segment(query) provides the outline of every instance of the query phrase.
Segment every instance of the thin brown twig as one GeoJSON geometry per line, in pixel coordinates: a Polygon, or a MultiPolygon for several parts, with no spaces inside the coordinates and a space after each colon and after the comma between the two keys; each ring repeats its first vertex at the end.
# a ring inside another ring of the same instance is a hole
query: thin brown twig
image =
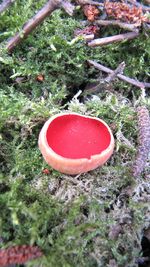
{"type": "Polygon", "coordinates": [[[123,29],[136,32],[139,32],[139,29],[137,27],[140,25],[136,24],[138,23],[132,24],[121,22],[118,20],[95,20],[95,22],[97,25],[104,26],[111,26],[111,25],[113,26],[117,26],[123,29]]]}
{"type": "Polygon", "coordinates": [[[6,10],[15,0],[3,0],[3,1],[0,5],[0,14],[6,10]]]}
{"type": "Polygon", "coordinates": [[[143,11],[150,11],[150,7],[148,6],[146,6],[136,1],[131,0],[127,0],[128,3],[129,1],[129,3],[138,7],[141,7],[143,11]]]}
{"type": "MultiPolygon", "coordinates": [[[[75,6],[69,2],[65,0],[61,0],[60,3],[60,7],[62,7],[66,12],[67,13],[71,16],[73,15],[74,10],[75,6]]],[[[58,6],[59,8],[59,4],[58,2],[58,6]]]]}
{"type": "Polygon", "coordinates": [[[81,35],[83,39],[87,42],[93,40],[94,38],[94,34],[84,35],[85,34],[81,35]]]}
{"type": "MultiPolygon", "coordinates": [[[[117,74],[117,77],[126,82],[140,88],[150,88],[150,83],[142,82],[139,81],[128,77],[122,74],[117,74]]],[[[91,65],[92,65],[96,68],[109,74],[109,73],[113,73],[113,70],[110,69],[92,60],[88,60],[87,62],[91,65]]]]}
{"type": "Polygon", "coordinates": [[[116,69],[111,73],[108,75],[109,76],[105,78],[105,82],[109,83],[113,81],[117,76],[118,74],[122,74],[125,67],[125,62],[121,62],[123,63],[120,63],[116,69]]]}
{"type": "Polygon", "coordinates": [[[82,6],[83,5],[93,5],[101,7],[104,7],[104,5],[105,4],[94,1],[90,0],[76,0],[77,3],[82,6]]]}
{"type": "Polygon", "coordinates": [[[71,42],[69,42],[70,45],[74,43],[80,39],[78,38],[81,38],[87,42],[93,40],[94,38],[94,34],[79,34],[79,35],[72,39],[71,42]]]}
{"type": "Polygon", "coordinates": [[[88,35],[87,35],[84,34],[80,36],[87,42],[90,41],[94,39],[94,34],[90,34],[88,35]]]}
{"type": "Polygon", "coordinates": [[[92,84],[87,85],[83,94],[86,95],[92,93],[98,93],[102,90],[108,90],[110,91],[111,89],[109,85],[117,76],[118,73],[122,73],[124,69],[125,65],[125,64],[123,61],[112,73],[108,74],[108,76],[104,79],[99,78],[97,82],[92,84]]]}
{"type": "Polygon", "coordinates": [[[126,33],[112,36],[108,37],[100,38],[94,40],[88,43],[88,46],[93,47],[101,46],[109,44],[116,42],[117,42],[133,39],[139,36],[139,33],[135,32],[128,32],[130,33],[126,33]]]}
{"type": "Polygon", "coordinates": [[[146,3],[150,4],[150,0],[145,0],[146,3]]]}
{"type": "Polygon", "coordinates": [[[41,23],[43,22],[45,18],[51,14],[54,10],[60,7],[64,8],[66,12],[70,15],[74,14],[73,13],[74,7],[71,3],[61,0],[49,0],[43,7],[42,9],[38,11],[38,13],[27,22],[23,27],[21,32],[16,33],[16,35],[9,40],[8,41],[6,45],[7,50],[10,52],[12,52],[15,47],[25,38],[41,23]]]}

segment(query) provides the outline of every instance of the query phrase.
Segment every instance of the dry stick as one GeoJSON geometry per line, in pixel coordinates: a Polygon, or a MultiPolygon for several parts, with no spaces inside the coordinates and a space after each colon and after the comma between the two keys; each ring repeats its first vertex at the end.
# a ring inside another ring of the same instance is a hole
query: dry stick
{"type": "Polygon", "coordinates": [[[73,44],[79,40],[81,38],[87,42],[93,40],[94,38],[94,34],[90,34],[88,35],[84,34],[80,34],[74,38],[69,42],[67,43],[71,45],[73,44]]]}
{"type": "Polygon", "coordinates": [[[0,14],[6,10],[15,0],[3,0],[3,1],[0,5],[0,14]]]}
{"type": "Polygon", "coordinates": [[[91,93],[98,93],[103,89],[107,90],[108,88],[108,84],[113,81],[116,77],[118,73],[122,73],[125,67],[125,63],[123,62],[113,71],[111,72],[113,73],[108,74],[108,76],[104,79],[99,79],[97,83],[95,84],[91,84],[86,86],[84,93],[85,95],[91,93]]]}
{"type": "Polygon", "coordinates": [[[68,14],[71,15],[73,14],[74,6],[68,2],[59,0],[49,0],[42,9],[38,11],[38,13],[25,24],[22,29],[22,31],[20,34],[19,32],[7,42],[6,47],[9,52],[13,52],[11,51],[25,38],[41,23],[43,22],[45,18],[51,14],[54,10],[60,7],[63,7],[68,14]]]}
{"type": "Polygon", "coordinates": [[[93,47],[101,46],[109,44],[116,42],[117,42],[133,39],[139,36],[139,33],[135,32],[128,32],[130,33],[121,34],[108,37],[107,37],[96,39],[88,43],[88,46],[93,47]]]}
{"type": "Polygon", "coordinates": [[[110,25],[114,26],[118,26],[123,29],[136,32],[138,32],[140,31],[136,28],[140,25],[136,24],[134,24],[124,23],[117,20],[95,20],[95,22],[97,25],[104,26],[110,26],[110,25]]]}
{"type": "MultiPolygon", "coordinates": [[[[137,80],[133,79],[121,74],[117,74],[117,77],[126,82],[140,88],[150,88],[150,83],[142,82],[141,82],[137,80]]],[[[88,60],[87,62],[91,65],[92,65],[96,68],[109,74],[109,73],[113,73],[113,70],[110,69],[92,60],[88,60]]]]}
{"type": "Polygon", "coordinates": [[[84,35],[81,35],[83,39],[87,42],[93,40],[94,38],[94,34],[90,34],[88,35],[82,34],[84,35]]]}
{"type": "Polygon", "coordinates": [[[123,63],[120,63],[118,67],[111,73],[108,75],[109,76],[105,78],[105,82],[109,83],[113,81],[116,77],[118,74],[122,74],[125,67],[125,62],[121,62],[123,63]]]}
{"type": "Polygon", "coordinates": [[[58,7],[62,7],[66,12],[67,13],[71,16],[72,16],[75,8],[75,6],[69,2],[65,0],[59,0],[60,4],[58,4],[58,7]]]}
{"type": "Polygon", "coordinates": [[[83,5],[95,5],[100,7],[104,7],[104,5],[105,4],[94,1],[90,0],[76,0],[77,3],[82,6],[83,5]]]}
{"type": "Polygon", "coordinates": [[[148,2],[146,3],[150,4],[150,0],[145,0],[145,2],[148,2]]]}
{"type": "Polygon", "coordinates": [[[128,0],[126,1],[133,5],[139,7],[141,7],[143,11],[150,11],[150,7],[148,6],[146,6],[136,1],[133,2],[133,0],[128,0]]]}

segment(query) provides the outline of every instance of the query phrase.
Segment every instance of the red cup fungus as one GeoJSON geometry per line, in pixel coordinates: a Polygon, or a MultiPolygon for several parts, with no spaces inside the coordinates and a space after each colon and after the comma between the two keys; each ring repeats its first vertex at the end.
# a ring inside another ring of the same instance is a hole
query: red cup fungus
{"type": "Polygon", "coordinates": [[[86,172],[94,169],[102,165],[109,159],[113,152],[114,146],[114,139],[111,131],[108,125],[102,120],[94,117],[86,116],[75,113],[61,113],[54,116],[47,120],[42,129],[39,136],[39,147],[42,154],[45,160],[50,166],[59,171],[66,174],[78,174],[86,172]]]}

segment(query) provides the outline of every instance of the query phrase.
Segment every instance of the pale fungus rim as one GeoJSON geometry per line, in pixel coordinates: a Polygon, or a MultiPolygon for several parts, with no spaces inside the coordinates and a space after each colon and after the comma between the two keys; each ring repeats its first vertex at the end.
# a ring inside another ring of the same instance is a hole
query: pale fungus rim
{"type": "Polygon", "coordinates": [[[61,112],[61,113],[54,115],[46,121],[42,128],[40,133],[38,142],[39,148],[43,156],[47,163],[53,167],[55,169],[61,172],[72,174],[77,173],[79,173],[79,171],[76,172],[75,169],[80,167],[80,173],[84,172],[97,168],[97,167],[102,165],[109,159],[113,152],[115,143],[113,135],[109,126],[101,119],[95,117],[84,115],[74,112],[61,112]],[[75,159],[64,157],[58,154],[49,146],[47,138],[47,131],[51,122],[61,116],[65,116],[68,115],[75,115],[99,121],[101,123],[106,127],[110,135],[110,142],[107,148],[98,154],[91,155],[90,158],[79,158],[75,159]],[[62,164],[63,166],[61,167],[58,166],[62,164]],[[93,162],[93,166],[92,168],[92,164],[93,162]]]}

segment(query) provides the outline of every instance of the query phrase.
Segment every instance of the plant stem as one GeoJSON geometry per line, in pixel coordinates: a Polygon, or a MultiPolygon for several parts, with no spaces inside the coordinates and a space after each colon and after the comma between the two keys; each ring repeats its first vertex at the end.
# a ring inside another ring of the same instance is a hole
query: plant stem
{"type": "Polygon", "coordinates": [[[0,14],[6,10],[15,0],[3,0],[3,1],[0,5],[0,14]]]}
{"type": "Polygon", "coordinates": [[[94,22],[98,25],[103,26],[110,26],[110,25],[114,26],[118,26],[123,29],[131,31],[138,32],[139,30],[138,31],[137,26],[139,26],[138,24],[134,24],[124,23],[117,20],[97,20],[94,22]]]}
{"type": "Polygon", "coordinates": [[[6,47],[9,52],[12,52],[15,47],[25,38],[41,23],[43,22],[45,18],[49,16],[54,10],[60,7],[64,8],[67,13],[69,13],[69,15],[72,15],[74,7],[73,5],[68,2],[59,0],[49,0],[43,7],[41,10],[39,10],[37,14],[33,17],[26,23],[25,24],[22,29],[22,32],[20,32],[16,33],[14,37],[13,37],[7,42],[6,47]]]}
{"type": "Polygon", "coordinates": [[[109,44],[116,42],[120,42],[121,41],[133,39],[139,36],[139,33],[135,32],[128,32],[130,33],[121,34],[108,37],[107,37],[96,39],[88,43],[88,46],[93,47],[101,46],[109,44]]]}
{"type": "MultiPolygon", "coordinates": [[[[141,82],[137,80],[133,79],[121,74],[117,74],[117,77],[126,82],[140,88],[150,88],[150,83],[142,82],[141,82]]],[[[110,74],[113,73],[113,70],[110,69],[92,60],[88,60],[88,62],[89,64],[94,66],[96,68],[109,74],[110,72],[110,74]]]]}

